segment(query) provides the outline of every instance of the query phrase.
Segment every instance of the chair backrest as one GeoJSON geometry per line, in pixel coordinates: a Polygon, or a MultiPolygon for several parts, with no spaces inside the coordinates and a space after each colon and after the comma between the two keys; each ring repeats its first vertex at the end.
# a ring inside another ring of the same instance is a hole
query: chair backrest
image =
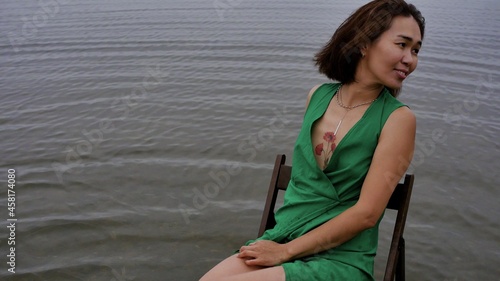
{"type": "MultiPolygon", "coordinates": [[[[414,179],[414,175],[410,174],[406,174],[403,183],[399,183],[395,189],[388,203],[387,209],[397,210],[397,215],[386,268],[385,272],[384,281],[393,281],[395,276],[397,281],[405,281],[405,270],[404,265],[405,259],[405,248],[403,235],[414,179]]],[[[272,228],[276,223],[274,219],[274,211],[279,190],[285,191],[290,180],[292,167],[288,165],[285,165],[286,157],[285,155],[278,154],[275,163],[271,179],[265,206],[261,221],[260,227],[258,235],[259,237],[263,234],[265,230],[272,228]]]]}

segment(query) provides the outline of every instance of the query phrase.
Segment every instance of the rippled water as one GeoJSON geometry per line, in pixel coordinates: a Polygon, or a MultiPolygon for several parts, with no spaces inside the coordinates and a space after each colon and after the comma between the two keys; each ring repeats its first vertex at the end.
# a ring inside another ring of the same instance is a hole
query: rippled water
{"type": "MultiPolygon", "coordinates": [[[[313,68],[312,57],[349,13],[367,1],[294,1],[275,0],[207,1],[153,0],[137,2],[118,0],[78,2],[74,1],[21,1],[2,1],[0,12],[0,83],[2,92],[0,96],[1,168],[6,182],[8,168],[16,169],[16,274],[7,272],[7,185],[1,192],[1,280],[194,280],[244,242],[256,236],[272,166],[276,153],[290,154],[300,126],[307,92],[313,85],[328,81],[313,68]]],[[[405,235],[407,242],[407,280],[498,280],[500,257],[498,186],[500,122],[499,84],[500,10],[499,1],[414,0],[427,19],[427,31],[418,69],[408,80],[400,99],[411,106],[418,118],[418,145],[411,171],[417,175],[405,235]]],[[[378,279],[383,274],[391,216],[382,222],[380,254],[376,266],[378,279]]]]}

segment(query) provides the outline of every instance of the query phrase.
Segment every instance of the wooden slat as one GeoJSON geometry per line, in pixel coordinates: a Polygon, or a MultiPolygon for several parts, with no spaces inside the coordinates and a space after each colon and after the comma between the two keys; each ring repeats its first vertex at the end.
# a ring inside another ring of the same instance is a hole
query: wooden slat
{"type": "Polygon", "coordinates": [[[282,190],[286,190],[287,187],[291,177],[291,171],[292,167],[287,165],[281,165],[280,172],[278,177],[277,188],[281,189],[282,190]]]}

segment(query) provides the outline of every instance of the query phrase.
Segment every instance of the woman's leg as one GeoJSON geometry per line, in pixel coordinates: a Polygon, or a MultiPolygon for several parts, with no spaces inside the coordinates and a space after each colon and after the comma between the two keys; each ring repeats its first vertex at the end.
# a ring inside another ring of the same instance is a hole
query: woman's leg
{"type": "Polygon", "coordinates": [[[276,281],[285,281],[285,274],[283,269],[281,266],[277,267],[267,267],[249,266],[245,264],[243,259],[238,258],[235,254],[222,261],[203,276],[199,281],[207,281],[238,280],[245,281],[243,280],[276,281]]]}
{"type": "Polygon", "coordinates": [[[205,274],[199,281],[204,281],[219,280],[225,277],[247,272],[258,270],[263,268],[261,267],[253,266],[249,266],[245,264],[243,260],[237,257],[237,254],[236,254],[229,257],[222,261],[205,274]]]}

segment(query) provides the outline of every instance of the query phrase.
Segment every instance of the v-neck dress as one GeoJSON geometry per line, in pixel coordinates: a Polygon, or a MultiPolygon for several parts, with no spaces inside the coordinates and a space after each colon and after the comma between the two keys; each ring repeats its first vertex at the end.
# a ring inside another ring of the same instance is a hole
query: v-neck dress
{"type": "MultiPolygon", "coordinates": [[[[404,104],[392,96],[387,89],[383,90],[376,101],[371,104],[362,117],[348,132],[336,147],[326,168],[322,171],[316,162],[312,140],[312,125],[323,116],[340,86],[339,82],[320,85],[312,96],[305,114],[302,126],[294,147],[291,179],[285,194],[284,205],[275,212],[276,226],[268,230],[258,239],[247,242],[246,245],[257,240],[272,240],[282,244],[299,237],[335,217],[355,204],[359,197],[362,185],[368,171],[383,127],[390,114],[404,104]]],[[[287,281],[340,280],[338,281],[354,280],[358,281],[373,280],[373,267],[378,241],[378,229],[379,221],[375,227],[363,231],[350,240],[337,247],[306,257],[281,264],[285,271],[287,281]]]]}

